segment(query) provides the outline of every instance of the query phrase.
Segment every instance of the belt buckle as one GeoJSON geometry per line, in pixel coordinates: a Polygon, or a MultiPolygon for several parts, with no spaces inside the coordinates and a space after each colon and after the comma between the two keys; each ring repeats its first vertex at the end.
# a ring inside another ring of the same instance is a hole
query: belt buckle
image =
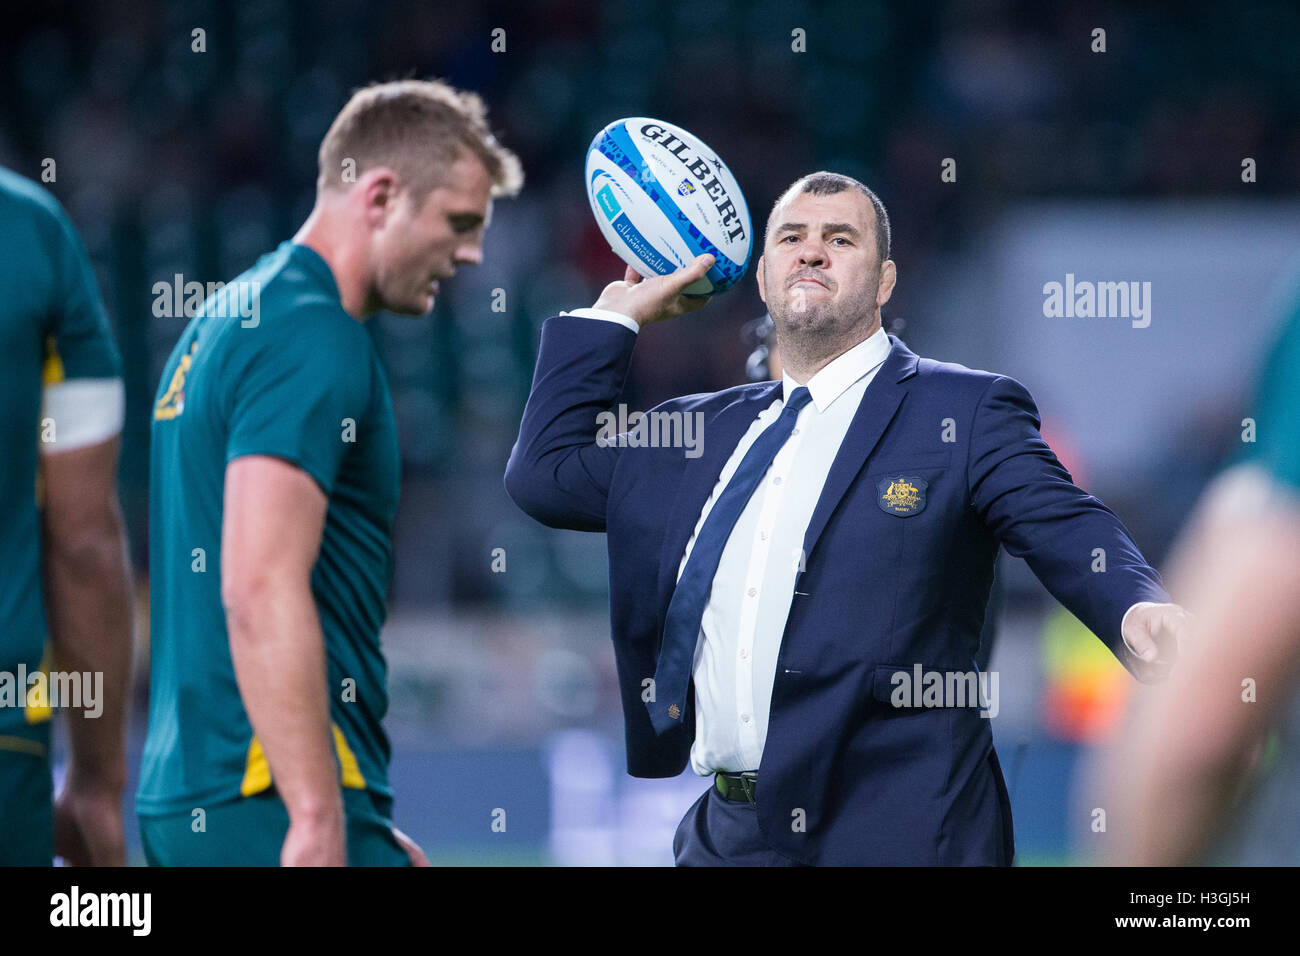
{"type": "Polygon", "coordinates": [[[746,798],[751,806],[756,807],[756,785],[757,771],[746,771],[739,773],[739,779],[746,798]]]}

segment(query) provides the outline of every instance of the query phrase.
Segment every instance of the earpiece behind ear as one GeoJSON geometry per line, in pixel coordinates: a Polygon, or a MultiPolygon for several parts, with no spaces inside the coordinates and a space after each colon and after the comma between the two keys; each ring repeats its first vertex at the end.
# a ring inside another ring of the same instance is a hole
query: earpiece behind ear
{"type": "Polygon", "coordinates": [[[753,348],[746,361],[746,376],[749,383],[757,383],[770,380],[771,376],[770,346],[769,341],[774,329],[774,324],[770,314],[766,314],[748,322],[741,328],[741,339],[744,344],[753,348]]]}

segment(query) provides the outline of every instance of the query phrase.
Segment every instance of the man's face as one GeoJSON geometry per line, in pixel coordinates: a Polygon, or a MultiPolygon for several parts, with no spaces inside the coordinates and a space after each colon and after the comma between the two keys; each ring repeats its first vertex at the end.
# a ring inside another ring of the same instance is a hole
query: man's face
{"type": "Polygon", "coordinates": [[[757,272],[760,295],[774,321],[778,335],[824,334],[836,339],[863,323],[871,324],[878,306],[888,299],[893,283],[893,263],[886,265],[887,282],[883,284],[874,231],[875,215],[869,199],[853,187],[831,195],[797,194],[773,210],[764,251],[757,272]]]}
{"type": "Polygon", "coordinates": [[[394,207],[375,233],[373,249],[374,293],[381,307],[400,314],[423,315],[431,310],[440,280],[452,277],[457,266],[482,262],[482,238],[491,217],[491,178],[480,159],[464,153],[449,168],[444,183],[431,191],[421,207],[405,189],[394,198],[394,207]]]}

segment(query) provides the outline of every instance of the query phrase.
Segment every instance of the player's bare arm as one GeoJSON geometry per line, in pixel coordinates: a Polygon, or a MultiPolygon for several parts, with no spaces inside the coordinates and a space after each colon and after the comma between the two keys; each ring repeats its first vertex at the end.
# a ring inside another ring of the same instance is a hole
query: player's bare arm
{"type": "Polygon", "coordinates": [[[222,591],[234,670],[246,711],[265,753],[277,791],[288,809],[291,824],[281,854],[282,865],[342,865],[346,864],[342,802],[331,737],[324,641],[309,579],[319,549],[327,506],[325,494],[306,472],[282,460],[265,456],[245,456],[233,460],[226,469],[222,537],[222,591]]]}
{"type": "Polygon", "coordinates": [[[102,675],[102,694],[95,714],[83,708],[69,711],[70,760],[65,785],[55,804],[55,852],[72,865],[120,866],[125,864],[121,802],[126,772],[124,724],[132,651],[132,609],[123,520],[116,494],[116,474],[120,440],[115,437],[102,443],[43,455],[43,564],[50,635],[58,670],[102,675]]]}
{"type": "Polygon", "coordinates": [[[1300,615],[1300,506],[1293,504],[1249,517],[1233,511],[1231,484],[1220,485],[1180,543],[1170,575],[1171,591],[1194,598],[1195,620],[1182,657],[1167,682],[1137,716],[1122,754],[1117,754],[1113,779],[1119,782],[1126,830],[1112,861],[1135,865],[1185,865],[1199,860],[1207,839],[1227,812],[1300,673],[1300,636],[1294,624],[1300,615]],[[1243,700],[1243,679],[1257,681],[1258,699],[1243,700]]]}

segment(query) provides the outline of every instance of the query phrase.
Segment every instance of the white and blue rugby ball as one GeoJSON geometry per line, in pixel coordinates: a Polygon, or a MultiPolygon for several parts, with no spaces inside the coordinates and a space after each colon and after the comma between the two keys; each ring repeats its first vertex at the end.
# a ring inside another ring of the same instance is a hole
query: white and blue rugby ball
{"type": "Polygon", "coordinates": [[[606,126],[593,140],[586,159],[586,185],[588,197],[599,228],[615,253],[645,278],[671,273],[701,254],[712,254],[716,260],[706,276],[686,288],[685,295],[708,296],[734,286],[746,272],[752,248],[752,226],[745,199],[729,169],[712,150],[687,131],[662,121],[640,117],[621,119],[606,126]]]}

